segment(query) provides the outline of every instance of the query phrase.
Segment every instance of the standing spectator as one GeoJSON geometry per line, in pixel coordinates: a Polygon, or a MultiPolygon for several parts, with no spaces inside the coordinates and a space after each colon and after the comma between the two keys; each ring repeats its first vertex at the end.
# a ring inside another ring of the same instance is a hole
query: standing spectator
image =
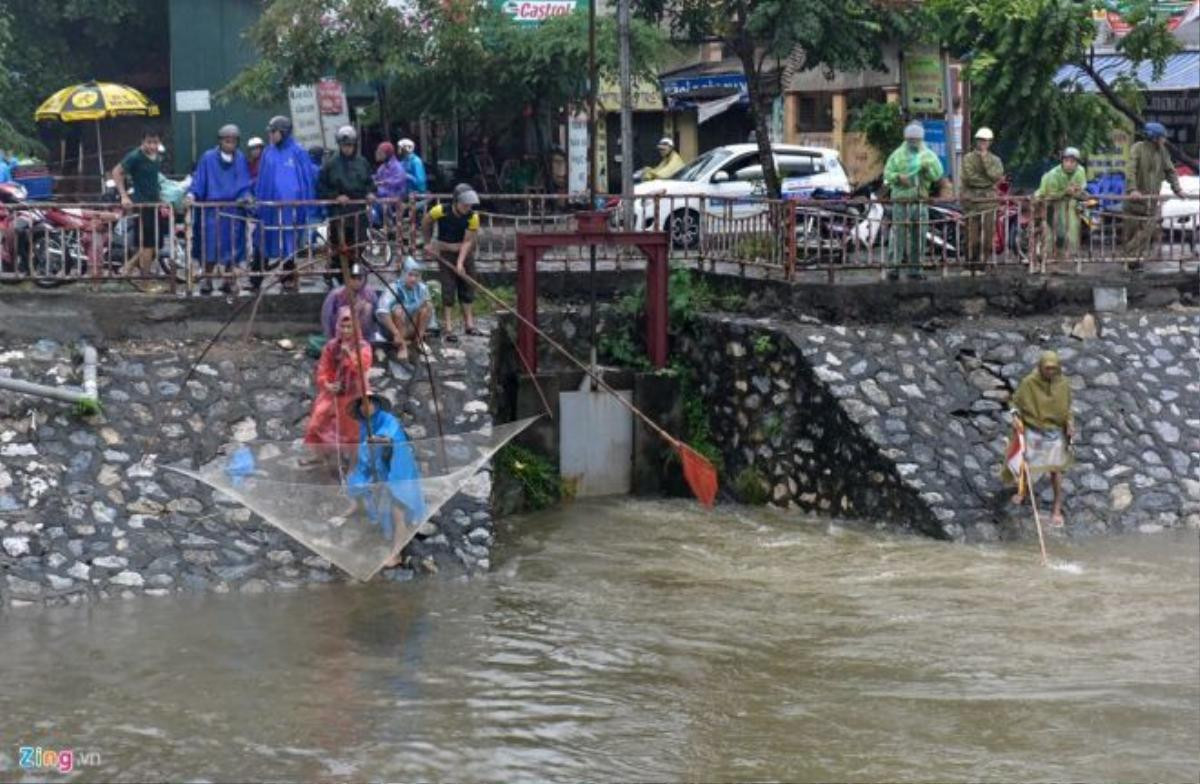
{"type": "Polygon", "coordinates": [[[258,177],[264,145],[263,140],[259,137],[255,136],[250,138],[247,144],[246,158],[248,167],[252,182],[256,182],[258,177]]]}
{"type": "Polygon", "coordinates": [[[377,166],[374,176],[377,198],[388,203],[375,205],[375,220],[386,224],[392,221],[400,212],[400,203],[407,197],[408,187],[408,177],[405,168],[396,156],[395,148],[389,141],[378,144],[375,155],[377,166]]]}
{"type": "MultiPolygon", "coordinates": [[[[150,274],[162,240],[167,231],[167,220],[161,216],[158,204],[160,193],[159,177],[161,172],[162,150],[159,133],[156,129],[147,127],[143,132],[140,146],[132,150],[111,170],[111,176],[118,192],[123,209],[130,210],[138,203],[138,216],[133,235],[137,252],[126,262],[121,271],[122,276],[138,271],[143,277],[150,274]],[[132,197],[127,187],[126,176],[133,187],[132,197]]],[[[152,282],[142,284],[134,282],[135,287],[148,291],[157,290],[157,285],[152,282]]]]}
{"type": "Polygon", "coordinates": [[[336,131],[338,152],[323,165],[319,174],[317,190],[319,199],[336,201],[330,208],[330,238],[331,248],[330,265],[331,273],[325,277],[327,281],[340,280],[340,258],[345,255],[348,264],[357,262],[360,252],[360,242],[365,238],[367,208],[360,203],[350,202],[373,201],[375,187],[370,167],[365,158],[357,153],[357,131],[347,124],[336,131]]]}
{"type": "Polygon", "coordinates": [[[905,127],[903,144],[890,155],[886,163],[883,178],[889,189],[893,203],[892,210],[893,232],[893,267],[889,274],[889,279],[898,280],[900,267],[906,262],[909,266],[908,277],[918,279],[923,277],[921,266],[924,256],[927,221],[927,201],[934,185],[944,178],[943,166],[937,156],[924,145],[924,128],[915,122],[905,127]]]}
{"type": "Polygon", "coordinates": [[[425,354],[430,351],[425,341],[426,330],[436,327],[433,304],[426,284],[421,281],[421,265],[414,259],[410,257],[404,261],[402,281],[397,285],[389,288],[380,296],[376,309],[376,319],[388,334],[396,348],[398,361],[408,361],[408,342],[413,343],[418,353],[425,354]]]}
{"type": "Polygon", "coordinates": [[[1123,206],[1125,217],[1125,253],[1133,257],[1132,268],[1140,270],[1144,256],[1148,253],[1160,231],[1161,201],[1159,197],[1164,180],[1170,183],[1171,189],[1178,198],[1184,196],[1179,177],[1173,166],[1165,144],[1166,129],[1161,123],[1149,122],[1144,129],[1146,139],[1135,143],[1131,150],[1126,172],[1126,189],[1128,197],[1123,206]]]}
{"type": "MultiPolygon", "coordinates": [[[[259,202],[293,202],[314,200],[317,193],[308,156],[292,136],[292,121],[285,116],[275,116],[268,124],[269,145],[263,153],[254,195],[259,202]]],[[[260,271],[263,259],[284,259],[284,269],[294,269],[294,257],[298,248],[305,240],[308,210],[304,205],[265,206],[259,209],[261,238],[256,248],[255,270],[260,271]]],[[[299,286],[293,275],[288,287],[294,290],[299,286]]],[[[256,290],[261,281],[256,278],[251,281],[256,290]]]]}
{"type": "Polygon", "coordinates": [[[1080,151],[1074,147],[1068,147],[1063,151],[1061,163],[1043,175],[1034,197],[1047,205],[1048,214],[1043,251],[1046,257],[1058,257],[1058,250],[1065,249],[1068,256],[1074,255],[1079,248],[1081,231],[1078,200],[1086,191],[1087,178],[1085,169],[1080,163],[1080,151]]]}
{"type": "Polygon", "coordinates": [[[415,194],[426,194],[428,190],[428,185],[425,165],[420,156],[415,153],[415,144],[411,139],[403,138],[397,142],[399,158],[405,169],[408,176],[409,191],[415,194]]]}
{"type": "Polygon", "coordinates": [[[962,204],[966,214],[967,228],[967,260],[976,263],[991,261],[995,232],[997,201],[997,187],[1004,177],[1004,169],[1001,159],[989,151],[994,136],[990,128],[982,127],[975,133],[976,149],[964,156],[962,166],[962,204]]]}
{"type": "Polygon", "coordinates": [[[0,151],[0,183],[13,182],[12,169],[16,165],[10,161],[10,152],[6,151],[0,151]]]}
{"type": "Polygon", "coordinates": [[[378,293],[367,284],[365,267],[356,263],[350,267],[350,277],[344,286],[340,286],[332,290],[326,295],[321,312],[321,322],[326,338],[333,339],[337,330],[336,317],[343,307],[349,307],[358,320],[360,336],[371,342],[377,338],[378,329],[374,321],[378,293]]]}
{"type": "Polygon", "coordinates": [[[218,130],[218,146],[206,151],[199,160],[186,199],[187,203],[221,202],[224,206],[196,207],[194,211],[193,257],[201,261],[205,271],[200,293],[210,295],[213,289],[212,279],[216,265],[220,264],[225,269],[220,291],[228,295],[237,284],[237,269],[245,260],[245,220],[235,214],[239,210],[229,202],[247,203],[250,199],[251,179],[247,160],[239,149],[240,131],[236,125],[226,124],[218,130]]]}
{"type": "Polygon", "coordinates": [[[461,184],[456,189],[453,203],[449,210],[439,204],[430,209],[422,220],[422,231],[427,257],[439,270],[443,306],[444,338],[446,342],[455,343],[459,340],[452,330],[452,310],[457,301],[461,303],[465,332],[469,335],[480,335],[474,323],[473,306],[475,295],[473,287],[463,275],[475,276],[474,253],[480,221],[475,209],[479,204],[479,197],[469,185],[461,184]],[[437,240],[431,240],[434,223],[438,228],[437,240]]]}

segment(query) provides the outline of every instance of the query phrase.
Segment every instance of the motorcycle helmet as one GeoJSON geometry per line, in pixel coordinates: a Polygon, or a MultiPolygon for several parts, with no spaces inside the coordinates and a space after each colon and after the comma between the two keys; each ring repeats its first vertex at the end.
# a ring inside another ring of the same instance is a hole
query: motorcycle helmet
{"type": "Polygon", "coordinates": [[[265,146],[262,138],[256,136],[249,139],[247,143],[247,148],[250,149],[257,148],[261,148],[265,146]]]}
{"type": "Polygon", "coordinates": [[[990,141],[994,139],[994,135],[992,130],[985,126],[978,129],[974,136],[975,139],[980,140],[985,140],[990,141]]]}
{"type": "Polygon", "coordinates": [[[410,138],[402,138],[397,143],[397,148],[402,152],[407,152],[412,153],[415,149],[415,143],[410,138]]]}
{"type": "Polygon", "coordinates": [[[339,145],[348,144],[356,144],[358,135],[353,126],[345,125],[337,129],[335,136],[336,140],[339,145]]]}
{"type": "Polygon", "coordinates": [[[1078,148],[1074,147],[1067,147],[1062,154],[1062,158],[1072,158],[1078,161],[1082,157],[1078,148]]]}
{"type": "Polygon", "coordinates": [[[1147,138],[1153,140],[1165,137],[1166,135],[1166,129],[1163,124],[1156,122],[1148,122],[1144,128],[1144,132],[1147,138]]]}
{"type": "Polygon", "coordinates": [[[271,118],[267,126],[267,132],[278,131],[286,136],[290,134],[293,128],[291,120],[287,116],[278,115],[271,118]]]}
{"type": "Polygon", "coordinates": [[[914,122],[909,124],[904,128],[903,137],[906,140],[923,140],[925,136],[925,132],[923,126],[919,123],[914,122]]]}

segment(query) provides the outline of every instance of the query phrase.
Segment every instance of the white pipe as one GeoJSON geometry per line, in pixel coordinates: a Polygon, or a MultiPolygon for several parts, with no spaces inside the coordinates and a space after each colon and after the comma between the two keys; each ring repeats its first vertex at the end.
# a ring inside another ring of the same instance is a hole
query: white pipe
{"type": "Polygon", "coordinates": [[[49,386],[7,377],[0,377],[0,388],[22,394],[58,400],[70,403],[85,402],[99,404],[97,374],[98,355],[95,348],[88,344],[82,344],[84,385],[82,390],[72,387],[63,387],[49,386]]]}

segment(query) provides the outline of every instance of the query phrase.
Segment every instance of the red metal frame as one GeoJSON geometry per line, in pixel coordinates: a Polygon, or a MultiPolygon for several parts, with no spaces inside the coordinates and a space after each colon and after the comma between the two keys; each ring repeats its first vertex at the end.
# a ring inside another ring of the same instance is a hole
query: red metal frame
{"type": "Polygon", "coordinates": [[[667,339],[668,311],[667,307],[669,238],[667,232],[610,232],[605,222],[585,219],[579,221],[580,230],[573,232],[541,233],[518,233],[516,241],[517,259],[517,310],[521,318],[518,323],[517,347],[532,374],[537,372],[536,333],[530,325],[537,325],[537,262],[547,249],[571,246],[628,246],[637,248],[647,257],[646,276],[646,343],[650,360],[656,368],[664,368],[667,363],[668,343],[667,339]]]}

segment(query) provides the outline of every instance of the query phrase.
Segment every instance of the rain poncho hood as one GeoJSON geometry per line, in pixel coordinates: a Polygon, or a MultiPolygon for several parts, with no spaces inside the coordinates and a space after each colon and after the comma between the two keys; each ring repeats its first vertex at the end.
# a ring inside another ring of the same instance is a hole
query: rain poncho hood
{"type": "Polygon", "coordinates": [[[399,503],[404,507],[408,521],[423,518],[426,509],[421,484],[421,476],[402,425],[392,413],[376,407],[370,415],[370,434],[376,438],[387,438],[388,444],[368,443],[368,429],[365,421],[360,423],[358,455],[354,469],[347,479],[347,491],[350,497],[364,500],[369,518],[384,531],[385,536],[391,537],[395,528],[391,512],[393,503],[399,503]],[[388,488],[386,493],[378,492],[383,487],[388,488]]]}

